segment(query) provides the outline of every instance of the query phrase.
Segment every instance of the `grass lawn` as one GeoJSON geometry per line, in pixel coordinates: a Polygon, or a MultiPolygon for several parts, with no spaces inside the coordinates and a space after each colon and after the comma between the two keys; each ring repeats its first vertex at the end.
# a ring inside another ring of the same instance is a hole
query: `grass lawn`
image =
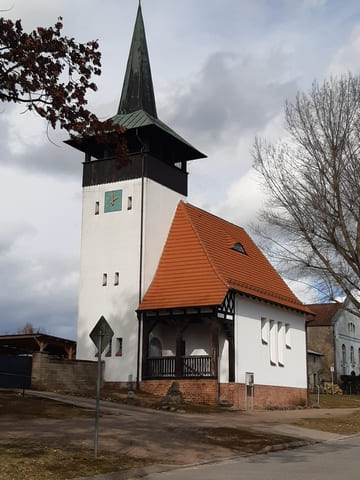
{"type": "MultiPolygon", "coordinates": [[[[155,460],[138,458],[102,451],[95,461],[93,448],[81,448],[75,449],[65,445],[54,446],[47,444],[45,440],[38,438],[34,430],[34,442],[25,442],[15,439],[7,443],[0,443],[0,480],[64,480],[84,476],[88,476],[140,467],[155,463],[155,460]]],[[[15,422],[37,419],[75,419],[81,417],[94,417],[94,412],[44,399],[19,394],[8,391],[0,391],[0,419],[11,418],[15,422]]]]}
{"type": "MultiPolygon", "coordinates": [[[[360,410],[348,415],[330,415],[324,418],[303,419],[294,423],[297,425],[302,427],[346,435],[349,434],[355,434],[360,432],[360,410]]],[[[333,409],[350,408],[360,408],[360,395],[342,395],[320,394],[320,408],[329,408],[333,409]]],[[[317,395],[312,394],[310,397],[310,404],[317,404],[317,395]]]]}
{"type": "Polygon", "coordinates": [[[55,448],[46,446],[44,443],[26,444],[19,442],[14,442],[0,446],[0,480],[62,480],[85,476],[100,474],[144,466],[153,463],[148,460],[143,460],[115,454],[102,452],[95,461],[93,451],[88,449],[72,449],[59,447],[55,448]]]}
{"type": "MultiPolygon", "coordinates": [[[[324,394],[320,394],[320,408],[355,408],[360,407],[360,395],[338,395],[324,394]]],[[[316,404],[318,399],[317,394],[310,394],[310,406],[316,404]]]]}

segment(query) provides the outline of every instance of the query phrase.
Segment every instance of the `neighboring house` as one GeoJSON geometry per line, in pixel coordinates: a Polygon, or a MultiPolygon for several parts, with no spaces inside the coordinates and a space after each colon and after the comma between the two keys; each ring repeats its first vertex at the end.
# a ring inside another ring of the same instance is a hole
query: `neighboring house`
{"type": "Polygon", "coordinates": [[[321,363],[323,355],[322,353],[307,349],[307,367],[308,383],[308,387],[310,391],[317,391],[318,387],[321,387],[322,383],[322,374],[323,368],[321,363]]]}
{"type": "Polygon", "coordinates": [[[347,303],[329,303],[327,304],[315,304],[307,305],[310,310],[316,315],[315,318],[307,323],[307,337],[308,349],[317,351],[322,353],[324,357],[321,357],[319,374],[320,382],[331,382],[331,367],[334,369],[333,375],[335,383],[340,383],[341,375],[360,375],[360,317],[356,316],[345,309],[347,303]]]}
{"type": "Polygon", "coordinates": [[[247,404],[247,395],[252,397],[249,404],[260,407],[305,404],[307,394],[305,317],[311,312],[295,296],[265,258],[243,229],[187,203],[187,161],[206,157],[157,118],[157,114],[141,9],[139,5],[118,113],[112,120],[125,126],[129,161],[125,166],[110,147],[91,138],[67,142],[85,153],[83,168],[83,199],[77,353],[77,359],[93,360],[97,352],[88,335],[101,316],[105,317],[114,331],[114,339],[105,353],[105,381],[109,386],[122,387],[135,380],[142,389],[163,396],[173,381],[177,380],[186,400],[215,404],[222,398],[241,408],[247,404]]]}

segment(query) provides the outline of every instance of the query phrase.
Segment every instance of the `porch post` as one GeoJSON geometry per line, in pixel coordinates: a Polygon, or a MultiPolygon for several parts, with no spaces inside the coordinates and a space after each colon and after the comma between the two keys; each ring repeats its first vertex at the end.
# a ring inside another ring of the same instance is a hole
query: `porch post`
{"type": "Polygon", "coordinates": [[[229,335],[226,337],[228,338],[229,352],[228,350],[229,362],[229,382],[234,382],[235,380],[235,355],[234,334],[234,322],[232,321],[230,322],[229,335]]]}
{"type": "Polygon", "coordinates": [[[148,378],[149,374],[148,369],[148,365],[149,343],[149,334],[150,330],[149,326],[149,322],[144,319],[143,321],[142,342],[142,379],[147,378],[148,378]]]}
{"type": "Polygon", "coordinates": [[[218,365],[219,345],[219,341],[218,339],[219,335],[218,330],[218,326],[216,325],[215,324],[212,330],[211,341],[211,376],[217,378],[218,376],[218,365]]]}
{"type": "Polygon", "coordinates": [[[182,326],[179,321],[178,319],[176,322],[176,349],[175,370],[175,376],[178,378],[182,377],[182,326]]]}

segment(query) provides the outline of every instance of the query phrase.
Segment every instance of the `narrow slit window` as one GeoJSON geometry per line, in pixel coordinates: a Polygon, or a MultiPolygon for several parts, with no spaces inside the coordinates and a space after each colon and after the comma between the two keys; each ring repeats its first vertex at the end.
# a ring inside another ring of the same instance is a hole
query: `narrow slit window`
{"type": "Polygon", "coordinates": [[[131,210],[132,208],[132,196],[128,196],[127,209],[127,210],[131,210]]]}
{"type": "Polygon", "coordinates": [[[124,338],[120,337],[116,339],[116,356],[122,356],[123,354],[123,339],[124,338]]]}
{"type": "Polygon", "coordinates": [[[240,242],[238,242],[233,245],[232,249],[240,253],[245,254],[246,254],[246,252],[243,246],[240,242]]]}
{"type": "Polygon", "coordinates": [[[114,285],[117,286],[119,285],[119,272],[115,272],[114,277],[114,285]]]}
{"type": "Polygon", "coordinates": [[[285,344],[287,349],[291,349],[292,348],[291,337],[291,325],[289,324],[285,324],[285,344]]]}
{"type": "Polygon", "coordinates": [[[267,345],[269,342],[269,322],[267,318],[263,317],[261,319],[261,338],[262,344],[267,345]]]}
{"type": "Polygon", "coordinates": [[[284,359],[285,339],[285,327],[283,323],[282,322],[278,322],[278,362],[279,366],[284,366],[284,359]]]}
{"type": "Polygon", "coordinates": [[[278,339],[277,322],[270,320],[270,364],[274,366],[277,364],[278,358],[278,345],[277,343],[278,339]]]}
{"type": "Polygon", "coordinates": [[[107,286],[107,273],[103,273],[102,287],[103,286],[107,286]]]}
{"type": "Polygon", "coordinates": [[[99,201],[96,201],[95,204],[95,215],[99,215],[100,208],[99,203],[99,201]]]}

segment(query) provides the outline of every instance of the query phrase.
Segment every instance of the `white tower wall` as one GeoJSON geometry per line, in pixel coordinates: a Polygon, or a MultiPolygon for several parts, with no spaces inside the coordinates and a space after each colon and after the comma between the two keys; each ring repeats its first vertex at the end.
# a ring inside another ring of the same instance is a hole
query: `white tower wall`
{"type": "MultiPolygon", "coordinates": [[[[89,337],[89,333],[103,314],[115,333],[112,343],[111,357],[104,355],[105,365],[105,381],[126,382],[130,379],[136,380],[137,370],[138,338],[138,322],[136,312],[139,302],[140,244],[141,218],[141,178],[137,178],[83,188],[83,202],[79,294],[77,359],[95,360],[96,349],[89,337]],[[122,190],[122,210],[104,213],[104,202],[105,192],[122,190]],[[118,349],[118,338],[122,338],[122,350],[120,355],[118,349]],[[119,275],[119,285],[114,285],[116,271],[119,275]],[[128,197],[132,197],[132,207],[128,210],[128,197]],[[103,286],[103,274],[107,274],[107,285],[103,286]],[[99,204],[99,213],[95,214],[97,201],[99,204]]],[[[152,180],[144,178],[143,243],[143,256],[142,294],[143,296],[153,277],[179,200],[186,197],[152,180]]]]}

